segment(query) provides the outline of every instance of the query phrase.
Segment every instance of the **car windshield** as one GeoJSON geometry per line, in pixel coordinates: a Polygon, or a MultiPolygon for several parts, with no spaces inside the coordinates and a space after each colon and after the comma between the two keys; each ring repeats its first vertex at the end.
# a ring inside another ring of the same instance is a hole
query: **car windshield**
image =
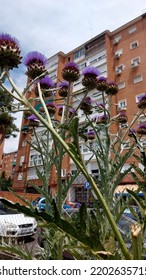
{"type": "Polygon", "coordinates": [[[18,212],[16,210],[6,207],[4,204],[0,203],[0,215],[16,214],[18,214],[18,212]]]}

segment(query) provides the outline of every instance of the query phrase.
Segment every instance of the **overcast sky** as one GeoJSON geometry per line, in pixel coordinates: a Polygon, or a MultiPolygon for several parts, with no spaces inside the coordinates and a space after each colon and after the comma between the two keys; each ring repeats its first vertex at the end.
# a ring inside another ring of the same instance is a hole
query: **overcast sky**
{"type": "MultiPolygon", "coordinates": [[[[113,1],[105,0],[100,1],[96,0],[40,0],[0,0],[0,25],[1,33],[7,33],[15,37],[19,41],[22,52],[22,56],[24,56],[31,51],[38,51],[42,53],[47,57],[50,57],[60,51],[67,53],[97,35],[106,30],[112,31],[139,16],[146,11],[146,0],[132,1],[134,0],[111,0],[113,1]]],[[[13,75],[14,80],[19,88],[22,89],[26,83],[25,68],[21,66],[21,69],[16,71],[13,75]]],[[[10,152],[17,149],[18,141],[18,136],[14,141],[12,138],[6,140],[4,152],[10,152]]],[[[18,114],[17,124],[20,128],[21,119],[20,114],[18,114]]]]}

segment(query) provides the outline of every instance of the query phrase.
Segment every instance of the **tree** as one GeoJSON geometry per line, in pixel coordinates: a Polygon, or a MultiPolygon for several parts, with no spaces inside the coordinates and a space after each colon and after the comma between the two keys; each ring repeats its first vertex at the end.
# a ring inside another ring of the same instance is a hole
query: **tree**
{"type": "Polygon", "coordinates": [[[15,124],[15,119],[11,114],[12,111],[13,97],[8,93],[1,88],[0,89],[0,125],[0,135],[1,135],[0,139],[0,143],[1,145],[4,140],[4,139],[11,136],[16,137],[16,132],[20,131],[19,130],[15,124]]]}

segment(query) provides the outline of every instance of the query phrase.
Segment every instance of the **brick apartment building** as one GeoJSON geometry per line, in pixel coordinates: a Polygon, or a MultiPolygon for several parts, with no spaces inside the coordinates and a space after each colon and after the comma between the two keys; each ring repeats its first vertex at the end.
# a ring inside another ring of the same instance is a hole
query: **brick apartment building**
{"type": "Polygon", "coordinates": [[[17,152],[16,150],[15,152],[5,153],[2,155],[2,158],[0,162],[0,173],[1,175],[4,171],[5,172],[5,176],[7,179],[10,178],[12,179],[13,178],[16,164],[17,152]]]}
{"type": "MultiPolygon", "coordinates": [[[[119,92],[114,99],[117,106],[112,114],[116,114],[118,107],[126,108],[129,124],[137,110],[137,103],[139,98],[146,90],[146,25],[146,14],[143,14],[111,32],[107,30],[98,35],[66,54],[59,52],[48,59],[48,68],[49,76],[56,84],[62,80],[61,72],[64,65],[69,61],[73,61],[78,64],[81,71],[88,66],[92,66],[98,68],[102,76],[107,77],[111,81],[115,81],[119,87],[119,92]]],[[[41,187],[41,183],[37,179],[34,163],[34,158],[36,165],[41,167],[42,163],[39,154],[26,143],[30,140],[31,135],[28,131],[28,122],[24,115],[22,120],[22,124],[18,149],[13,187],[17,191],[33,191],[33,184],[36,183],[41,187]]],[[[70,194],[72,200],[78,200],[78,198],[89,195],[85,190],[82,181],[77,181],[70,194]]],[[[65,179],[68,173],[74,172],[75,168],[74,162],[65,156],[62,168],[62,179],[65,179]]],[[[82,76],[73,86],[73,92],[78,93],[83,92],[83,86],[81,82],[82,76]]],[[[96,174],[98,170],[94,157],[88,167],[89,174],[96,174]]],[[[55,170],[52,171],[48,185],[53,188],[56,184],[55,170]]],[[[101,96],[96,89],[90,92],[90,94],[94,100],[100,102],[101,96]]],[[[81,143],[81,148],[84,158],[86,159],[90,158],[90,154],[83,143],[81,143]]],[[[79,110],[80,122],[84,122],[84,116],[81,110],[79,110]]],[[[125,183],[133,183],[130,177],[125,180],[125,183]]],[[[33,87],[31,91],[27,93],[29,97],[34,94],[33,87]]],[[[76,100],[73,99],[73,106],[76,107],[76,100]]],[[[145,146],[146,144],[146,139],[142,139],[145,146]]],[[[129,162],[128,161],[124,168],[128,167],[129,162]]],[[[38,132],[42,129],[38,127],[38,132]]],[[[34,104],[35,106],[39,106],[38,104],[34,104]]],[[[54,118],[58,118],[57,114],[54,118]]]]}

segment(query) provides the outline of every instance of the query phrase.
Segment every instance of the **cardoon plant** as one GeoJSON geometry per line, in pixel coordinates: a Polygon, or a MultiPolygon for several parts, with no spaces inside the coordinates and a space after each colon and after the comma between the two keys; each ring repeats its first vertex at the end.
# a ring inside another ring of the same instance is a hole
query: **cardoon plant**
{"type": "Polygon", "coordinates": [[[52,115],[54,115],[56,112],[57,108],[54,102],[48,102],[46,105],[47,108],[49,113],[52,115]]]}
{"type": "Polygon", "coordinates": [[[117,118],[117,122],[122,124],[127,123],[128,119],[126,112],[122,112],[122,111],[118,114],[117,118]]]}
{"type": "Polygon", "coordinates": [[[80,108],[80,109],[84,111],[85,114],[91,114],[92,112],[92,106],[93,100],[90,96],[86,96],[88,97],[85,97],[81,103],[80,108]]]}
{"type": "Polygon", "coordinates": [[[38,127],[40,122],[39,121],[37,117],[33,114],[27,118],[29,121],[29,126],[36,127],[38,127]]]}
{"type": "Polygon", "coordinates": [[[58,106],[58,115],[61,116],[62,116],[63,111],[63,107],[65,106],[59,105],[58,106]]]}
{"type": "Polygon", "coordinates": [[[26,71],[27,76],[31,79],[35,79],[38,76],[42,74],[45,70],[45,66],[47,62],[47,58],[42,54],[36,51],[34,51],[29,53],[25,56],[27,57],[24,57],[23,62],[26,67],[27,65],[27,73],[26,71]]]}
{"type": "Polygon", "coordinates": [[[67,97],[68,92],[69,88],[69,82],[65,81],[62,81],[58,83],[59,90],[58,91],[59,96],[63,97],[67,97]]]}
{"type": "Polygon", "coordinates": [[[99,91],[106,91],[108,87],[107,82],[107,78],[101,76],[101,78],[100,76],[97,80],[97,82],[96,86],[99,91]]]}
{"type": "MultiPolygon", "coordinates": [[[[105,94],[109,95],[110,106],[114,106],[112,98],[118,91],[118,85],[114,82],[108,82],[103,79],[98,85],[98,79],[99,71],[95,68],[87,68],[83,73],[84,76],[83,83],[87,90],[82,100],[77,95],[71,95],[71,83],[77,81],[81,75],[78,66],[73,62],[66,64],[62,71],[62,78],[70,83],[67,98],[64,98],[59,110],[61,115],[64,107],[64,113],[59,123],[54,118],[50,118],[50,114],[56,113],[56,102],[58,105],[58,98],[54,97],[53,101],[47,103],[44,99],[38,75],[43,75],[45,71],[46,58],[42,55],[36,52],[32,52],[25,60],[25,64],[28,68],[27,75],[32,79],[38,80],[37,86],[38,86],[39,99],[28,99],[16,86],[8,74],[8,79],[16,94],[17,98],[24,108],[30,110],[34,114],[27,119],[30,121],[40,121],[44,131],[41,139],[35,149],[41,153],[43,162],[46,166],[43,171],[36,168],[37,175],[42,182],[44,189],[36,188],[46,198],[46,204],[50,203],[51,208],[46,207],[46,213],[41,213],[31,207],[22,207],[19,205],[14,205],[7,201],[4,202],[13,207],[15,207],[25,214],[34,216],[43,222],[41,227],[52,228],[59,231],[60,240],[65,236],[64,241],[71,240],[70,244],[65,244],[63,249],[57,240],[56,241],[59,249],[58,256],[62,259],[62,251],[69,245],[69,250],[75,259],[84,259],[84,257],[91,259],[134,259],[136,256],[127,246],[121,234],[117,225],[126,205],[120,199],[116,200],[115,195],[116,188],[130,171],[130,169],[120,172],[127,161],[134,154],[134,143],[122,154],[122,145],[129,130],[141,114],[141,109],[126,131],[121,137],[119,126],[116,126],[116,132],[111,130],[112,122],[112,110],[107,111],[105,104],[105,94]],[[64,213],[63,208],[63,204],[66,198],[67,192],[73,185],[76,178],[78,182],[78,174],[84,177],[84,182],[88,182],[94,195],[95,203],[94,211],[87,211],[86,206],[84,202],[77,214],[77,219],[73,219],[64,213]],[[96,102],[92,102],[92,97],[87,96],[89,90],[95,88],[96,90],[99,85],[102,90],[102,99],[103,107],[102,115],[98,115],[96,102]],[[68,163],[72,161],[76,169],[75,175],[67,176],[62,179],[62,171],[65,156],[67,156],[68,163]],[[94,176],[91,173],[91,159],[99,170],[99,176],[94,176]],[[52,184],[57,185],[57,193],[49,193],[49,180],[52,180],[52,184]],[[83,123],[75,112],[81,108],[85,114],[85,122],[83,123]],[[43,109],[43,115],[33,104],[39,100],[43,109]],[[95,120],[89,115],[93,112],[99,118],[95,120]],[[84,136],[86,144],[79,138],[80,134],[84,136]],[[53,168],[55,177],[50,176],[50,170],[53,168]],[[86,148],[91,152],[90,157],[86,155],[86,148]],[[75,110],[71,107],[76,103],[78,104],[75,110]],[[87,135],[94,140],[95,141],[88,141],[87,135]],[[73,98],[78,102],[72,103],[73,98]],[[85,135],[88,130],[90,130],[89,134],[85,135]],[[72,116],[69,119],[69,112],[72,116]],[[54,177],[58,179],[54,182],[54,177]]],[[[141,128],[140,135],[146,132],[146,125],[144,124],[138,127],[141,128]]],[[[6,90],[13,96],[13,91],[6,90]]],[[[52,240],[49,240],[49,244],[52,244],[52,240]]],[[[7,87],[1,85],[4,89],[7,87]]],[[[38,136],[36,132],[36,140],[38,136]]]]}
{"type": "Polygon", "coordinates": [[[137,129],[137,133],[141,135],[146,135],[146,123],[142,123],[140,124],[139,124],[137,129]]]}
{"type": "Polygon", "coordinates": [[[82,72],[83,76],[84,74],[84,79],[83,77],[82,82],[83,86],[85,86],[88,90],[92,90],[92,89],[96,88],[97,84],[97,78],[100,74],[99,70],[93,67],[89,67],[85,68],[82,72]]]}
{"type": "Polygon", "coordinates": [[[146,107],[146,94],[144,94],[144,95],[140,97],[138,104],[138,108],[145,109],[146,107]]]}
{"type": "Polygon", "coordinates": [[[21,62],[20,50],[18,41],[15,38],[8,34],[2,34],[4,33],[0,34],[0,65],[1,69],[10,69],[17,68],[18,66],[21,62]]]}
{"type": "MultiPolygon", "coordinates": [[[[55,87],[54,81],[53,83],[52,79],[48,76],[47,76],[43,78],[42,78],[39,80],[41,89],[42,91],[42,95],[43,93],[44,97],[48,97],[52,96],[52,91],[50,91],[48,90],[55,87]]],[[[36,93],[38,97],[38,90],[36,86],[36,93]]]]}
{"type": "Polygon", "coordinates": [[[69,82],[74,82],[78,80],[80,76],[80,72],[78,67],[76,63],[72,62],[68,62],[70,63],[67,63],[64,67],[62,71],[62,75],[63,79],[69,82]]]}
{"type": "Polygon", "coordinates": [[[86,136],[88,140],[94,140],[96,136],[96,134],[94,130],[91,130],[87,132],[86,136]]]}
{"type": "Polygon", "coordinates": [[[105,92],[106,92],[107,95],[113,95],[117,94],[119,89],[118,90],[118,86],[115,82],[111,81],[113,82],[108,82],[107,84],[107,88],[105,92]]]}

